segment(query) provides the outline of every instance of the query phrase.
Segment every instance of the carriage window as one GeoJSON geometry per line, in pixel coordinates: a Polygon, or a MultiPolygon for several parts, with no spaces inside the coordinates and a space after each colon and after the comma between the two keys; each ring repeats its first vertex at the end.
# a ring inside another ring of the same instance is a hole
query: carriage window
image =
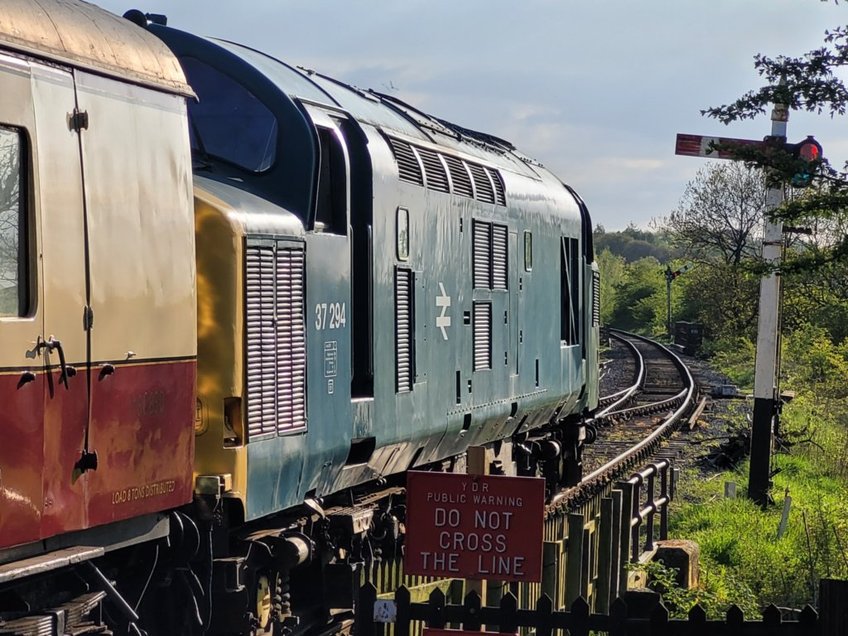
{"type": "Polygon", "coordinates": [[[246,170],[261,172],[271,167],[275,161],[278,129],[276,119],[271,111],[241,84],[197,59],[184,57],[181,62],[189,82],[198,96],[198,100],[189,100],[190,133],[192,150],[202,155],[208,155],[228,161],[246,170]]]}
{"type": "Polygon", "coordinates": [[[19,130],[0,126],[0,317],[18,317],[28,315],[28,254],[26,200],[24,154],[24,136],[19,130]]]}

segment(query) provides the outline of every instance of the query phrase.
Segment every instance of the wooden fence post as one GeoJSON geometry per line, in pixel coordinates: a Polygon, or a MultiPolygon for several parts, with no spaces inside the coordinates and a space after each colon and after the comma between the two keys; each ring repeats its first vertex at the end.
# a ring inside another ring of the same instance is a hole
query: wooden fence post
{"type": "Polygon", "coordinates": [[[821,636],[838,636],[848,633],[848,581],[821,579],[820,584],[820,597],[819,602],[820,610],[821,636]]]}

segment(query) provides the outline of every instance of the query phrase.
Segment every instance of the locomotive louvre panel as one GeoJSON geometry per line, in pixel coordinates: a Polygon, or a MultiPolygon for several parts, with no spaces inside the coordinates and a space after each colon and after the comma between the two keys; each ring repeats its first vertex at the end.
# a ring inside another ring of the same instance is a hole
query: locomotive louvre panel
{"type": "Polygon", "coordinates": [[[436,152],[425,148],[418,148],[416,149],[424,167],[424,171],[427,188],[432,189],[446,193],[450,191],[448,178],[446,169],[439,156],[436,152]]]}
{"type": "Polygon", "coordinates": [[[475,198],[486,203],[495,203],[495,196],[494,187],[485,168],[481,165],[469,162],[468,165],[471,172],[475,190],[475,198]]]}
{"type": "Polygon", "coordinates": [[[494,224],[493,227],[492,252],[492,289],[499,290],[506,290],[508,287],[507,279],[508,275],[508,245],[507,240],[508,234],[506,226],[494,224]]]}
{"type": "Polygon", "coordinates": [[[411,269],[405,268],[395,268],[395,318],[396,340],[396,389],[398,393],[411,391],[413,387],[414,375],[414,339],[413,306],[414,300],[413,273],[411,269]]]}
{"type": "Polygon", "coordinates": [[[438,191],[476,199],[482,202],[506,206],[505,186],[501,175],[498,170],[471,161],[467,161],[404,141],[393,137],[387,137],[395,158],[401,180],[438,191]]]}
{"type": "Polygon", "coordinates": [[[306,427],[305,400],[305,364],[306,358],[303,279],[304,271],[304,253],[302,248],[283,248],[270,243],[247,245],[245,260],[245,353],[247,431],[250,441],[306,427]]]}
{"type": "Polygon", "coordinates": [[[508,290],[508,226],[473,220],[473,244],[472,248],[473,282],[474,289],[508,290]]]}
{"type": "Polygon", "coordinates": [[[498,171],[491,168],[486,168],[486,171],[490,178],[494,187],[494,191],[495,203],[502,206],[506,206],[505,188],[502,177],[498,171]]]}
{"type": "Polygon", "coordinates": [[[600,323],[600,310],[601,306],[600,293],[600,273],[597,271],[593,271],[593,295],[592,299],[593,303],[592,320],[592,326],[598,326],[600,323]]]}
{"type": "Polygon", "coordinates": [[[473,271],[473,287],[479,289],[486,289],[490,288],[491,267],[491,260],[492,224],[475,220],[472,222],[473,230],[473,249],[472,259],[473,271]]]}
{"type": "Polygon", "coordinates": [[[423,172],[418,156],[415,152],[410,144],[401,140],[389,136],[389,141],[393,151],[398,167],[400,180],[422,186],[424,185],[423,172]]]}
{"type": "Polygon", "coordinates": [[[464,197],[473,198],[473,188],[470,175],[464,161],[449,155],[443,155],[446,164],[450,175],[452,188],[453,193],[464,197]]]}
{"type": "Polygon", "coordinates": [[[492,304],[487,302],[475,302],[473,305],[473,334],[474,352],[473,367],[474,371],[483,370],[492,368],[492,304]]]}
{"type": "Polygon", "coordinates": [[[276,332],[274,320],[275,259],[273,245],[251,245],[246,250],[245,294],[246,378],[248,436],[252,439],[276,432],[276,393],[275,389],[276,351],[276,332]]]}
{"type": "Polygon", "coordinates": [[[304,250],[297,248],[278,248],[276,268],[277,290],[277,384],[277,432],[281,433],[306,427],[306,348],[304,306],[304,250]]]}

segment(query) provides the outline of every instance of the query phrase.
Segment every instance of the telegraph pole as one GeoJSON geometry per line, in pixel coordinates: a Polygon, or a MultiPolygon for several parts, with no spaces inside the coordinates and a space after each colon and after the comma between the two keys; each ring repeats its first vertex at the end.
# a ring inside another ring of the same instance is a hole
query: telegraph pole
{"type": "MultiPolygon", "coordinates": [[[[770,215],[783,201],[783,183],[769,183],[766,198],[766,211],[762,249],[762,257],[770,271],[761,278],[755,370],[754,407],[751,440],[751,454],[749,474],[748,497],[763,507],[768,504],[771,472],[770,465],[774,425],[778,417],[777,380],[777,365],[780,321],[779,317],[780,279],[779,269],[783,255],[784,243],[782,221],[770,219],[770,215]]],[[[787,105],[775,104],[771,117],[772,123],[771,136],[785,141],[789,111],[787,105]]]]}

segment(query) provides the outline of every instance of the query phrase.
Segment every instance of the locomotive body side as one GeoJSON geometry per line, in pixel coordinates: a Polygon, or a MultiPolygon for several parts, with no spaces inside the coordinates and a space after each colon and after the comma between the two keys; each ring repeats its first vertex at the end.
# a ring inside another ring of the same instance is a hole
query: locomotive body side
{"type": "Polygon", "coordinates": [[[192,501],[196,356],[196,307],[191,167],[184,97],[192,93],[174,59],[160,42],[117,17],[82,2],[32,3],[10,0],[0,21],[0,159],[4,180],[0,214],[0,424],[10,441],[0,447],[0,556],[3,584],[17,584],[32,574],[34,562],[47,571],[71,563],[168,534],[168,522],[162,513],[192,501]],[[65,559],[50,554],[64,549],[65,559]]]}

